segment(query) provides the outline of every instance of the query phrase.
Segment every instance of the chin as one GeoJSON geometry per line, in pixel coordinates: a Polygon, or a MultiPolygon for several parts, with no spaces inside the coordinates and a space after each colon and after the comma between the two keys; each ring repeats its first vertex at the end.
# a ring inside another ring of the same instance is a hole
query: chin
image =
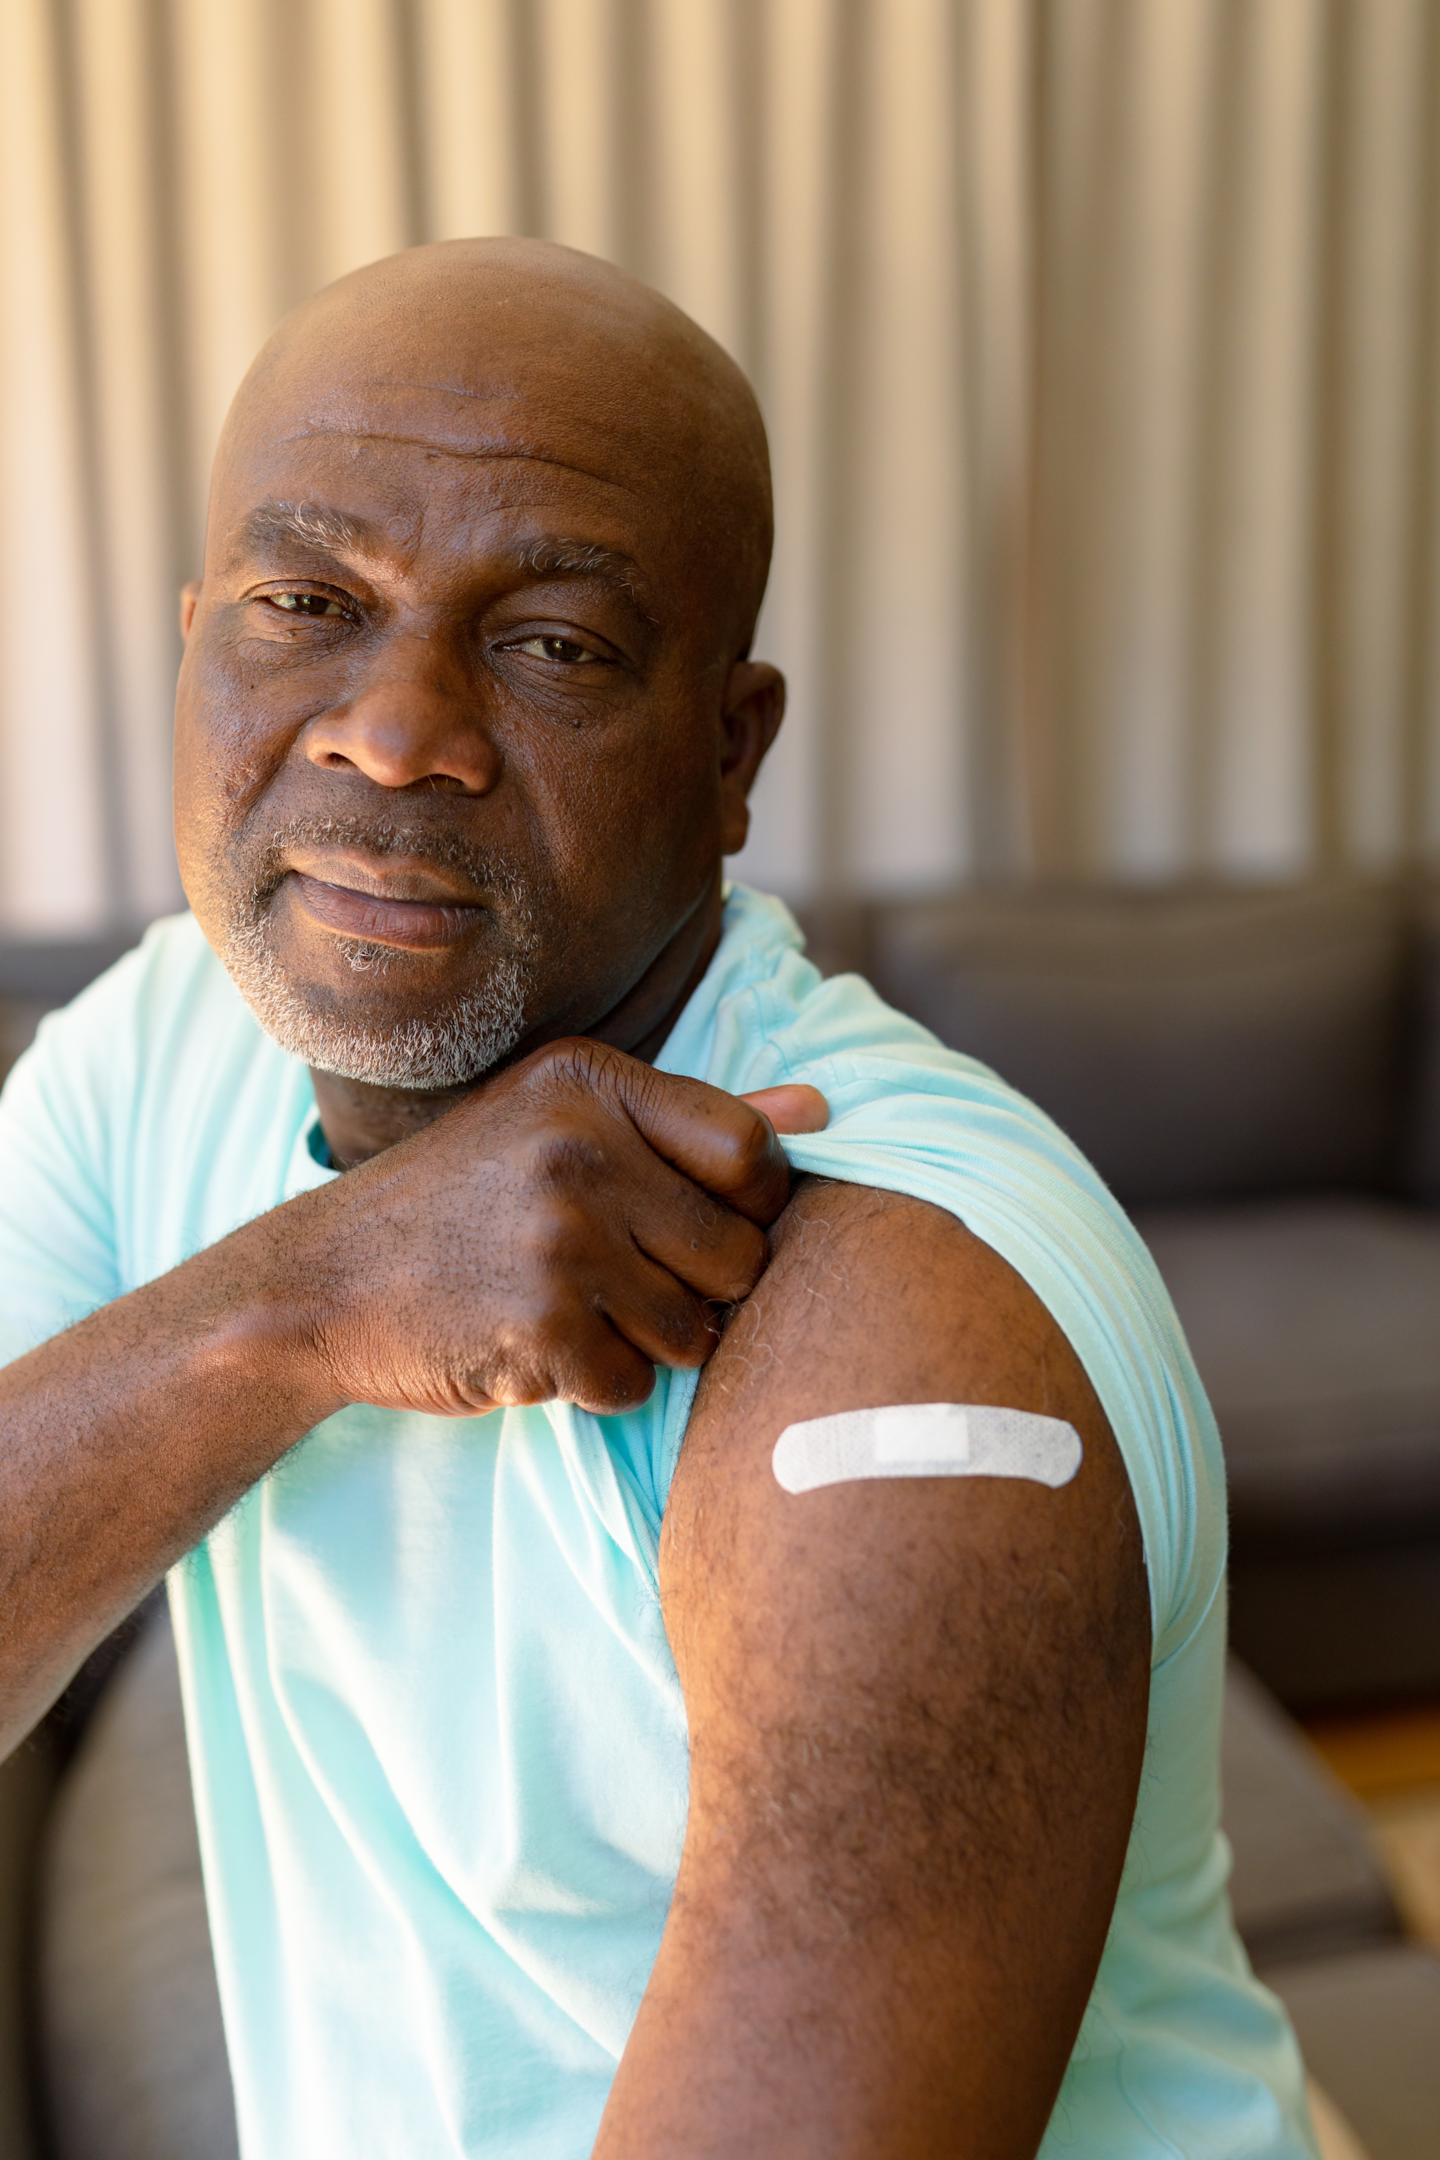
{"type": "Polygon", "coordinates": [[[497,955],[479,980],[462,991],[436,995],[421,1014],[396,1008],[413,1005],[414,993],[386,996],[385,975],[407,973],[413,956],[401,949],[344,940],[330,941],[348,976],[335,988],[304,980],[276,955],[263,917],[233,926],[221,957],[263,1030],[287,1052],[312,1067],[345,1079],[383,1087],[426,1091],[453,1089],[477,1080],[513,1050],[524,1031],[530,969],[525,955],[512,951],[497,955]]]}

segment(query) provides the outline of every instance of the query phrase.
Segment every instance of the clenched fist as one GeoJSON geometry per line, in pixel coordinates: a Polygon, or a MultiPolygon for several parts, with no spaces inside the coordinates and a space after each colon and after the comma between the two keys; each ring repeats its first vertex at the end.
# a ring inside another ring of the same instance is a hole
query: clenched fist
{"type": "Polygon", "coordinates": [[[697,1081],[664,1074],[612,1048],[577,1038],[551,1044],[482,1086],[436,1123],[291,1206],[303,1220],[303,1330],[338,1399],[454,1416],[559,1398],[604,1415],[636,1406],[651,1392],[654,1365],[700,1366],[718,1341],[713,1308],[747,1296],[766,1264],[766,1228],[787,1204],[790,1174],[776,1131],[818,1130],[827,1120],[824,1097],[799,1085],[738,1099],[697,1081]]]}

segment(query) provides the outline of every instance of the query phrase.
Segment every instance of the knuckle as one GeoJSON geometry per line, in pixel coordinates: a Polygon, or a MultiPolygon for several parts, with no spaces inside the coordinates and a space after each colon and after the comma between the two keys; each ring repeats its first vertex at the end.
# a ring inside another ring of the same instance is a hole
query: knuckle
{"type": "Polygon", "coordinates": [[[643,1126],[647,1126],[662,1108],[668,1082],[654,1067],[637,1061],[627,1060],[625,1072],[615,1076],[623,1079],[626,1109],[643,1126]]]}
{"type": "Polygon", "coordinates": [[[526,1082],[531,1088],[548,1096],[557,1091],[581,1091],[592,1095],[611,1077],[621,1054],[587,1036],[560,1037],[533,1053],[526,1069],[526,1082]]]}
{"type": "Polygon", "coordinates": [[[758,1113],[751,1112],[734,1137],[731,1149],[732,1164],[737,1180],[747,1184],[756,1182],[772,1172],[775,1167],[771,1129],[758,1113]]]}
{"type": "Polygon", "coordinates": [[[696,1222],[701,1231],[709,1236],[723,1225],[731,1212],[700,1187],[694,1210],[696,1222]]]}
{"type": "Polygon", "coordinates": [[[533,1052],[526,1069],[526,1077],[533,1081],[539,1081],[574,1078],[581,1067],[586,1046],[582,1037],[558,1037],[533,1052]]]}
{"type": "Polygon", "coordinates": [[[769,1256],[769,1246],[764,1234],[750,1225],[745,1225],[746,1235],[737,1234],[728,1247],[726,1257],[733,1272],[734,1282],[739,1286],[735,1293],[736,1297],[745,1297],[751,1293],[764,1272],[769,1256]]]}
{"type": "Polygon", "coordinates": [[[606,1371],[595,1376],[594,1401],[604,1405],[599,1414],[616,1415],[640,1407],[648,1398],[655,1386],[654,1367],[637,1355],[634,1359],[614,1362],[606,1371]]]}
{"type": "Polygon", "coordinates": [[[573,1310],[549,1365],[551,1397],[573,1401],[597,1415],[614,1415],[638,1406],[646,1400],[654,1385],[654,1366],[634,1347],[616,1335],[597,1312],[573,1310]]]}
{"type": "Polygon", "coordinates": [[[552,1391],[548,1369],[535,1355],[534,1344],[511,1330],[488,1360],[478,1378],[479,1387],[490,1400],[503,1407],[527,1407],[549,1399],[552,1391]]]}
{"type": "Polygon", "coordinates": [[[683,1298],[667,1303],[655,1316],[658,1336],[666,1351],[679,1357],[687,1357],[700,1349],[702,1342],[708,1338],[708,1330],[704,1314],[695,1299],[683,1298]]]}

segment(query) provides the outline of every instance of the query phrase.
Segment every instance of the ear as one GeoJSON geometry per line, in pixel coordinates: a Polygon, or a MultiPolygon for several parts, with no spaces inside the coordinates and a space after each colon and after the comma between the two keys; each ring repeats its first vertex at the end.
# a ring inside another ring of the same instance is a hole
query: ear
{"type": "Polygon", "coordinates": [[[724,743],[721,766],[722,852],[735,853],[744,845],[749,825],[748,796],[783,717],[786,693],[784,678],[776,668],[765,663],[739,661],[732,666],[725,687],[722,712],[724,743]]]}
{"type": "Polygon", "coordinates": [[[201,580],[191,580],[181,588],[179,617],[182,639],[187,638],[201,591],[201,580]]]}

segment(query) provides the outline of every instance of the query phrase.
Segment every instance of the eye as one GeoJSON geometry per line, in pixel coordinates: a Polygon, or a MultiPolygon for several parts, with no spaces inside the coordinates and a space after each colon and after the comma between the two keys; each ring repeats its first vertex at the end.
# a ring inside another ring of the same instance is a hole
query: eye
{"type": "Polygon", "coordinates": [[[285,612],[314,619],[344,617],[347,611],[342,603],[332,595],[313,591],[293,590],[272,593],[266,596],[270,604],[285,612]]]}
{"type": "Polygon", "coordinates": [[[509,649],[550,662],[573,665],[581,662],[598,660],[599,656],[576,640],[556,635],[541,635],[519,642],[509,649]]]}

